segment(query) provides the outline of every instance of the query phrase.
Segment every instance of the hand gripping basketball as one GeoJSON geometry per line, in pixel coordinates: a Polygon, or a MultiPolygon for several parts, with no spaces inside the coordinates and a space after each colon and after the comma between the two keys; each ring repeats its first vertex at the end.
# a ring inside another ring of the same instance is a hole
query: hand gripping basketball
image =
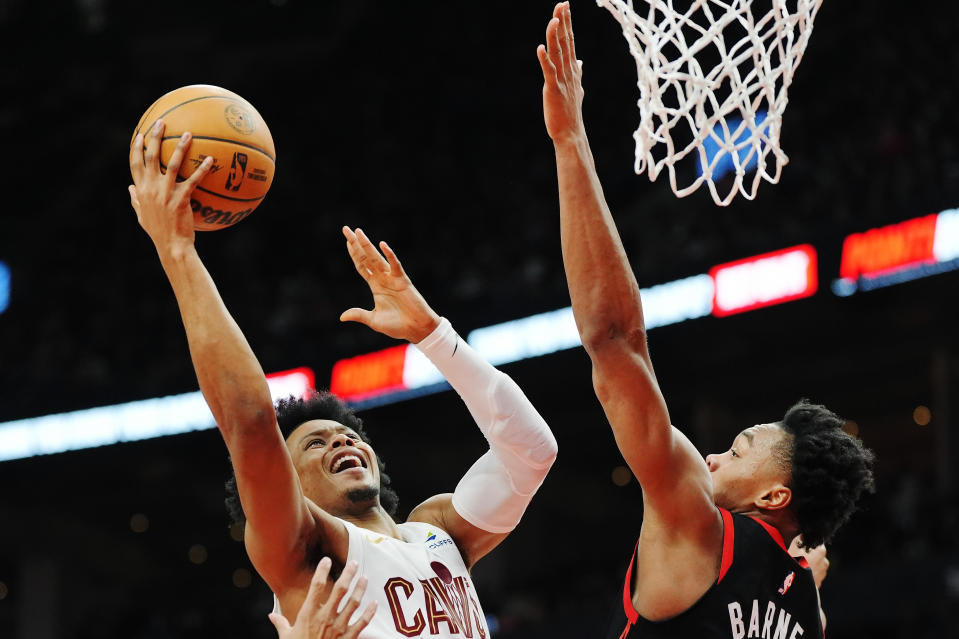
{"type": "Polygon", "coordinates": [[[208,156],[188,179],[178,183],[176,177],[191,140],[191,135],[187,132],[182,135],[171,157],[165,175],[161,170],[159,159],[160,142],[164,128],[163,121],[159,119],[151,131],[145,155],[143,151],[142,134],[138,134],[131,153],[131,168],[134,184],[128,187],[132,204],[140,224],[159,250],[170,248],[179,243],[193,243],[195,235],[192,210],[190,204],[190,197],[196,185],[210,170],[212,159],[208,156]]]}
{"type": "Polygon", "coordinates": [[[178,174],[178,180],[187,179],[206,157],[212,157],[212,167],[193,192],[190,203],[194,216],[194,225],[197,231],[212,231],[231,227],[249,216],[262,202],[270,188],[275,173],[276,151],[269,128],[259,112],[242,96],[223,88],[210,85],[189,85],[168,92],[155,101],[140,118],[131,137],[131,154],[137,134],[143,133],[146,138],[158,118],[163,120],[165,128],[159,147],[160,168],[165,170],[182,134],[187,131],[192,132],[189,152],[182,158],[178,174]]]}

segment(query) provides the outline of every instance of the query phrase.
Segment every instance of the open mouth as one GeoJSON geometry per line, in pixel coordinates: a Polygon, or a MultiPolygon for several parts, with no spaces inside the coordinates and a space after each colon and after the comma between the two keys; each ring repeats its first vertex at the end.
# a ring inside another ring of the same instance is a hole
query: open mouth
{"type": "Polygon", "coordinates": [[[349,452],[338,454],[333,460],[330,467],[331,473],[335,474],[356,468],[367,468],[365,461],[357,454],[349,452]]]}

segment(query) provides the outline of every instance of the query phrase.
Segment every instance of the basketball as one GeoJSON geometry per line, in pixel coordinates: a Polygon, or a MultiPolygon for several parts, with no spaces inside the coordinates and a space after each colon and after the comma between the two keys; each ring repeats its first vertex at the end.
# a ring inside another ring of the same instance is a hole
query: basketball
{"type": "Polygon", "coordinates": [[[192,135],[192,142],[179,170],[178,180],[187,179],[208,155],[213,158],[213,164],[208,174],[196,187],[191,199],[195,229],[203,231],[218,230],[232,226],[249,216],[263,200],[273,181],[275,162],[275,149],[271,134],[263,118],[247,100],[228,90],[210,85],[192,85],[179,88],[162,96],[151,105],[139,120],[131,140],[131,154],[136,136],[142,132],[145,149],[152,128],[158,119],[164,119],[165,125],[160,151],[160,165],[164,172],[183,132],[189,131],[192,135]]]}

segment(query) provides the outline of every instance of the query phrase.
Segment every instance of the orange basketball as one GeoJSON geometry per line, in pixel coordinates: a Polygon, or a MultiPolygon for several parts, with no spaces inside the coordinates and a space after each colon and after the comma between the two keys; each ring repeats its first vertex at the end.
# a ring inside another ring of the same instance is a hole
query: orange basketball
{"type": "Polygon", "coordinates": [[[131,141],[131,154],[136,134],[143,133],[145,149],[153,125],[160,117],[166,122],[160,152],[160,164],[164,172],[181,135],[188,130],[192,135],[192,143],[177,175],[181,180],[189,177],[208,155],[214,158],[210,171],[195,189],[191,201],[194,217],[194,225],[197,230],[216,230],[232,226],[250,215],[263,200],[273,181],[275,165],[275,149],[271,134],[264,120],[252,105],[239,95],[219,87],[208,85],[190,85],[167,93],[151,105],[138,122],[131,141]]]}

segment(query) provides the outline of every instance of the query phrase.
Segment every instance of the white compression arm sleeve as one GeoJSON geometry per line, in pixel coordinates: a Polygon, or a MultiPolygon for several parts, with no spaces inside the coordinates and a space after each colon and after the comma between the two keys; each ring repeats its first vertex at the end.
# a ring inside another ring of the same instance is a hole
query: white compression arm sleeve
{"type": "Polygon", "coordinates": [[[438,327],[416,346],[433,363],[462,398],[490,446],[490,450],[472,466],[458,484],[453,494],[452,503],[457,513],[473,525],[493,533],[508,533],[516,526],[534,494],[542,483],[557,454],[557,443],[546,423],[513,380],[487,362],[456,334],[447,320],[442,318],[438,327]]]}

